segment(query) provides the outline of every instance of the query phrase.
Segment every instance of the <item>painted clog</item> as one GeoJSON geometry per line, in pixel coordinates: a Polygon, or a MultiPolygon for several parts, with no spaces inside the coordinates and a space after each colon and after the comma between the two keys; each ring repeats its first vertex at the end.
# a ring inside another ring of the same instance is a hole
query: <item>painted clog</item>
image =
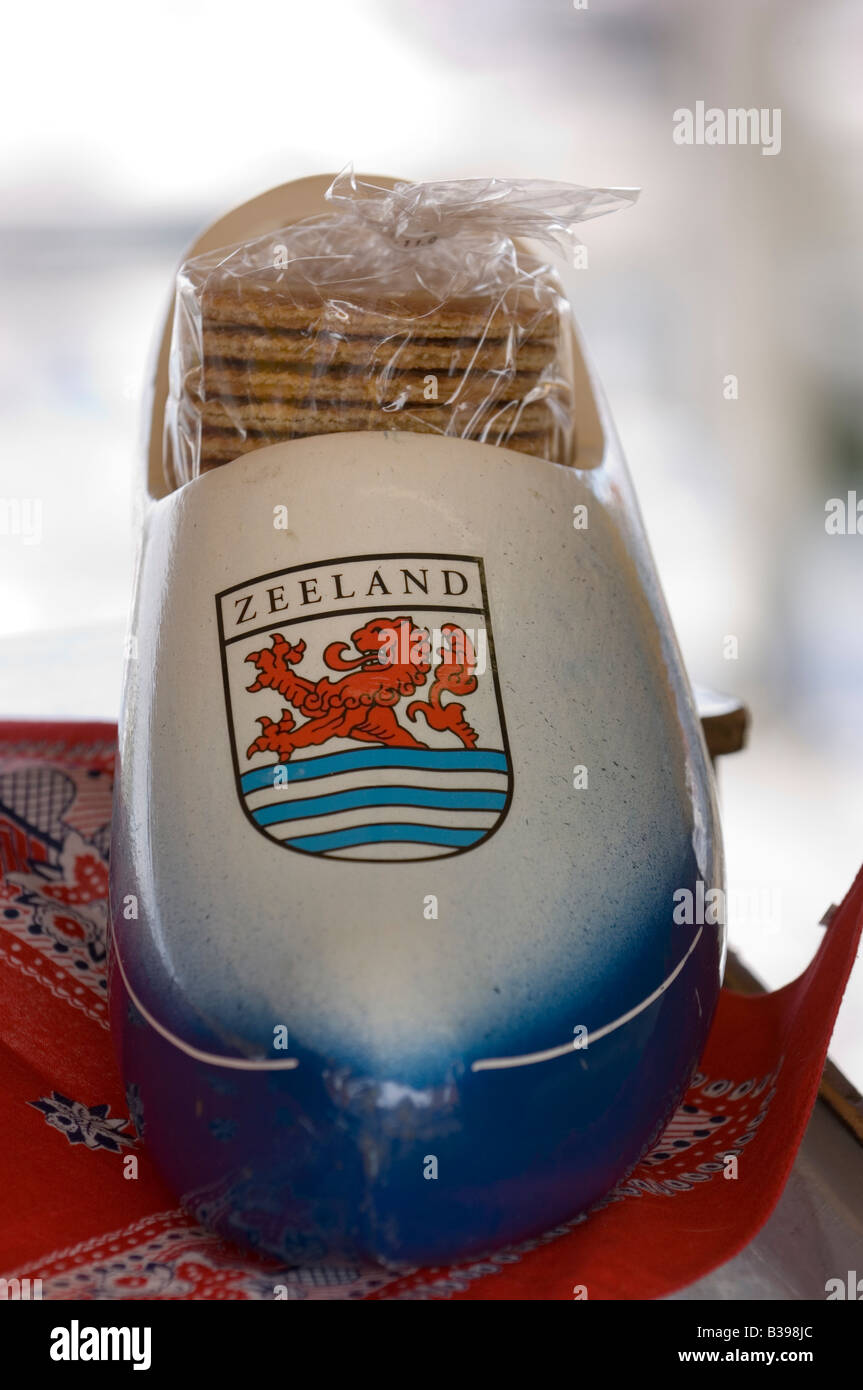
{"type": "MultiPolygon", "coordinates": [[[[171,492],[161,483],[161,422],[166,390],[167,336],[155,376],[152,437],[121,727],[111,869],[113,1029],[135,1121],[161,1173],[194,1215],[224,1236],[286,1261],[309,1263],[328,1256],[437,1265],[535,1235],[586,1209],[639,1161],[680,1097],[700,1056],[718,998],[724,930],[702,907],[723,879],[712,779],[693,703],[608,411],[578,344],[573,355],[580,449],[573,468],[477,442],[408,433],[344,433],[278,444],[248,454],[171,492]]],[[[320,209],[326,179],[290,184],[232,213],[198,244],[205,249],[260,235],[320,209]]]]}

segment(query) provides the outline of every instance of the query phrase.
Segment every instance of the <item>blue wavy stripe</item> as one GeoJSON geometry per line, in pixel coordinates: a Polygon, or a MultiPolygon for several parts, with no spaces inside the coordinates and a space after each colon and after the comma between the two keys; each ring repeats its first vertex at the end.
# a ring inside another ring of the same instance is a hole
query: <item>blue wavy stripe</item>
{"type": "MultiPolygon", "coordinates": [[[[502,751],[470,749],[443,750],[372,747],[367,749],[347,750],[336,754],[289,760],[287,764],[289,782],[304,781],[336,773],[379,768],[411,768],[447,771],[487,771],[508,773],[507,757],[502,751]]],[[[246,773],[241,777],[241,786],[244,793],[273,786],[273,776],[280,764],[272,764],[246,773]]]]}
{"type": "Polygon", "coordinates": [[[315,834],[281,842],[296,849],[321,852],[371,843],[384,842],[419,843],[461,848],[473,845],[489,833],[487,829],[458,829],[417,824],[380,824],[350,828],[335,832],[315,834]]]}
{"type": "Polygon", "coordinates": [[[251,813],[258,825],[268,825],[305,817],[375,806],[413,806],[445,809],[493,811],[504,810],[506,793],[478,790],[450,791],[425,788],[392,786],[394,787],[365,787],[342,792],[278,803],[258,808],[251,813]]]}

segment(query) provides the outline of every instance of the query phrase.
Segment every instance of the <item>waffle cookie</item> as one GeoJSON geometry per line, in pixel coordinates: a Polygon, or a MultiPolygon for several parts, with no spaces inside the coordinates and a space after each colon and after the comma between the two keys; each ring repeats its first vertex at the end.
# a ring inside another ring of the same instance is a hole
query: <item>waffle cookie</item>
{"type": "Polygon", "coordinates": [[[269,444],[338,431],[397,430],[434,433],[488,442],[563,462],[571,449],[572,411],[565,318],[568,308],[551,271],[532,278],[520,266],[517,279],[490,292],[437,300],[421,290],[400,294],[377,291],[362,302],[356,286],[329,285],[312,295],[307,285],[292,284],[285,272],[259,266],[253,275],[209,274],[199,289],[175,394],[173,449],[180,481],[269,444]]]}

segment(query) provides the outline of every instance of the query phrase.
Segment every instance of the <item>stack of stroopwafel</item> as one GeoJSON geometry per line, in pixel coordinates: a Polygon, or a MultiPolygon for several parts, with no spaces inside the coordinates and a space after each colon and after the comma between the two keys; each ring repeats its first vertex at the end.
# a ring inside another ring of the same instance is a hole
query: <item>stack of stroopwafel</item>
{"type": "Polygon", "coordinates": [[[209,275],[201,290],[192,352],[184,354],[177,413],[181,477],[204,471],[265,445],[306,436],[350,430],[403,430],[438,433],[489,442],[563,462],[571,444],[572,406],[563,316],[567,306],[552,278],[521,280],[493,293],[437,302],[420,292],[376,298],[370,308],[328,286],[325,295],[292,286],[286,274],[258,270],[254,277],[209,275]]]}

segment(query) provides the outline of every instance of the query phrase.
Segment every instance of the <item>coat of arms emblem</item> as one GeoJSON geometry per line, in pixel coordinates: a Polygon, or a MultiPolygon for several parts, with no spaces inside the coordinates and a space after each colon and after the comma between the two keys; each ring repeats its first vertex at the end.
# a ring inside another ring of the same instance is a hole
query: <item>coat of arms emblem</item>
{"type": "Polygon", "coordinates": [[[254,827],[287,849],[328,858],[402,862],[457,854],[477,847],[497,829],[507,813],[512,791],[512,772],[501,702],[482,559],[455,555],[396,554],[351,557],[297,566],[236,585],[217,596],[228,718],[239,797],[254,827]]]}

